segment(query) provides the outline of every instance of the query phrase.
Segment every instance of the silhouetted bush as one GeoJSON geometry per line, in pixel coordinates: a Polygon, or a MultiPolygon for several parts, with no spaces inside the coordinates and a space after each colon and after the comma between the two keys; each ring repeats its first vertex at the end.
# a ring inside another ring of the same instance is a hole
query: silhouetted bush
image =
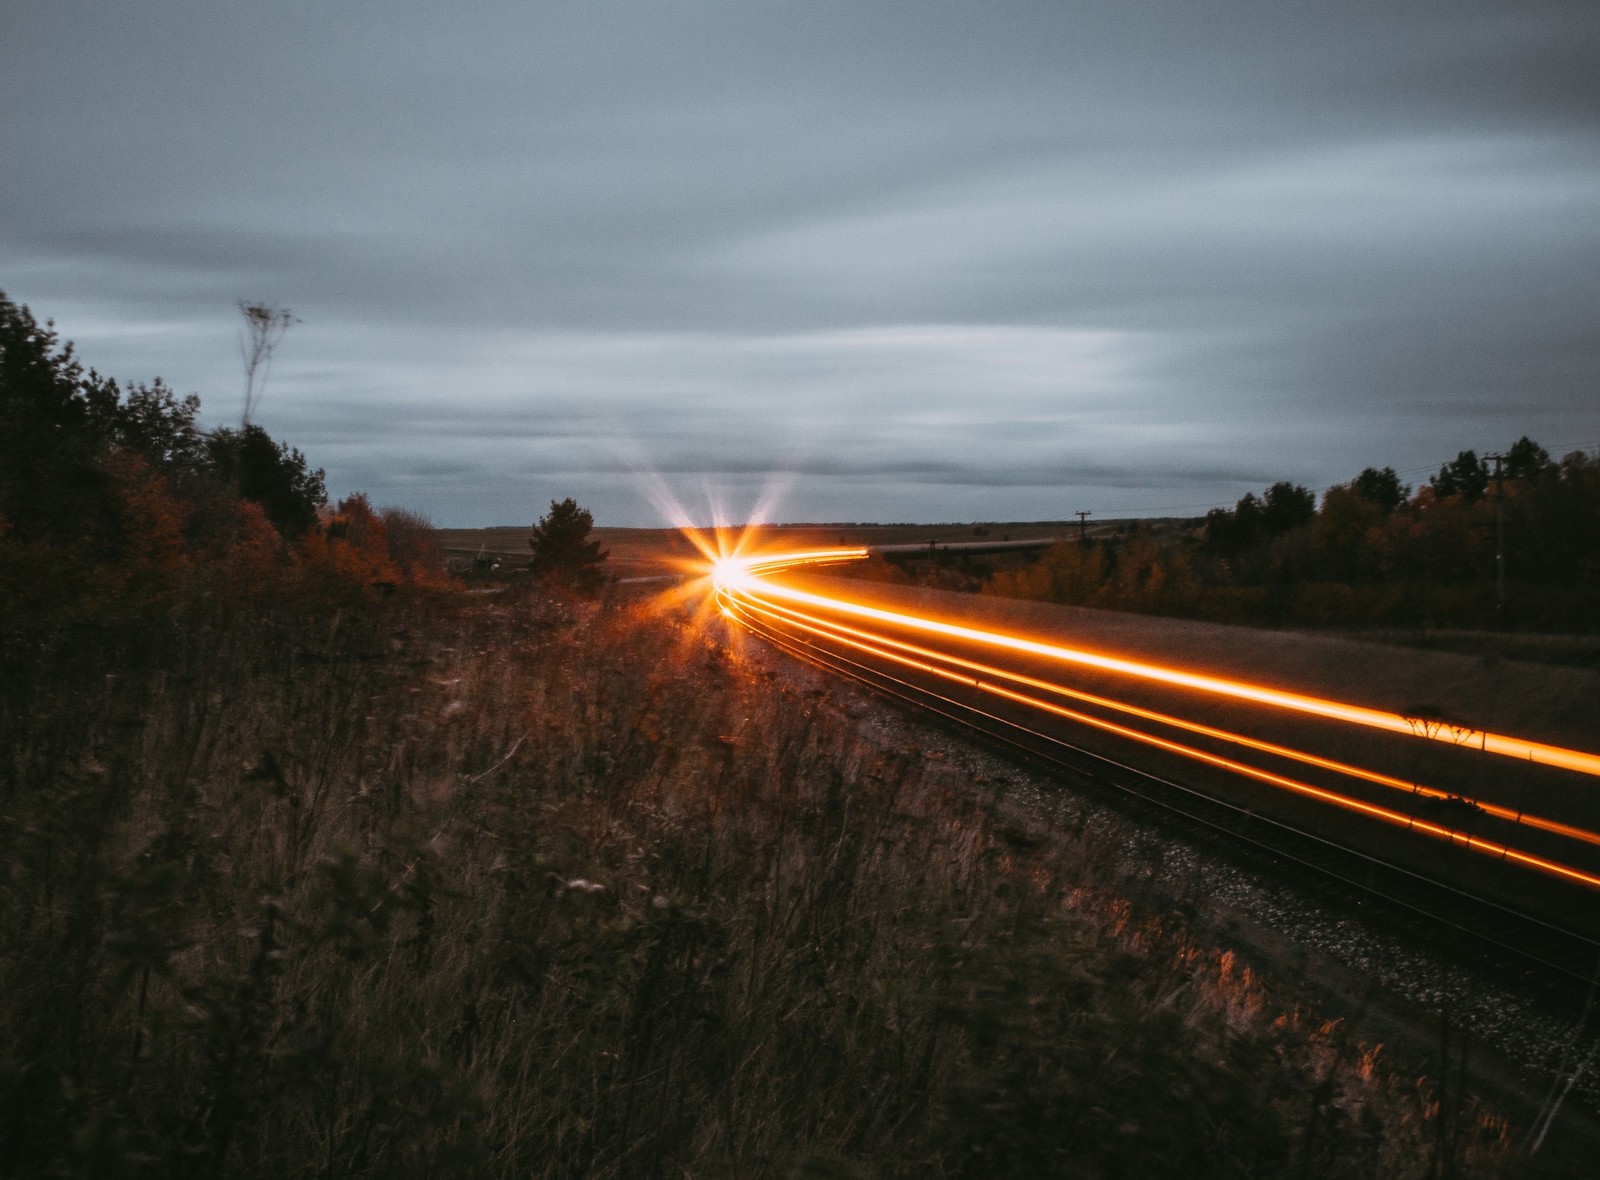
{"type": "Polygon", "coordinates": [[[600,543],[590,538],[593,522],[592,514],[569,497],[559,502],[552,500],[549,512],[534,524],[529,543],[532,554],[529,565],[530,571],[541,578],[584,593],[592,593],[600,587],[604,576],[600,567],[608,556],[600,543]]]}

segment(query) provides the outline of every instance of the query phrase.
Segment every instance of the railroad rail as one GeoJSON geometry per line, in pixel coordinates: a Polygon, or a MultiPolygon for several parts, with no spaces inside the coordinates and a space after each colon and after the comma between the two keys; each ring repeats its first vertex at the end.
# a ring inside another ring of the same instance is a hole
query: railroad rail
{"type": "MultiPolygon", "coordinates": [[[[1256,807],[1229,799],[1185,776],[1132,764],[1126,751],[1153,750],[1170,763],[1187,759],[1211,774],[1233,775],[1537,873],[1561,883],[1585,906],[1600,903],[1600,873],[1549,855],[1550,844],[1593,852],[1600,835],[1581,827],[1508,809],[1306,751],[1085,690],[1027,670],[972,657],[995,635],[949,619],[918,619],[863,603],[847,593],[822,595],[781,585],[781,574],[859,559],[862,551],[841,549],[720,559],[713,568],[713,594],[725,617],[777,647],[932,715],[942,722],[1115,793],[1125,804],[1226,842],[1237,851],[1349,895],[1368,913],[1381,909],[1392,923],[1425,922],[1474,956],[1492,958],[1509,971],[1539,974],[1546,983],[1575,986],[1591,983],[1600,967],[1600,940],[1584,932],[1256,807]],[[1493,838],[1461,830],[1484,817],[1500,826],[1493,838]],[[1536,851],[1511,843],[1516,835],[1531,833],[1544,842],[1536,851]],[[1124,747],[1121,755],[1106,750],[1107,735],[1124,747]],[[1405,791],[1405,807],[1382,796],[1405,791]]],[[[1353,725],[1399,730],[1388,713],[1189,672],[1174,672],[1104,654],[1075,652],[1024,637],[1002,636],[1001,646],[1037,657],[1042,649],[1134,677],[1176,677],[1228,694],[1353,725]]],[[[1576,751],[1473,730],[1471,741],[1478,750],[1540,760],[1564,773],[1600,776],[1600,757],[1576,751]]],[[[1400,719],[1412,738],[1436,738],[1400,719]]]]}

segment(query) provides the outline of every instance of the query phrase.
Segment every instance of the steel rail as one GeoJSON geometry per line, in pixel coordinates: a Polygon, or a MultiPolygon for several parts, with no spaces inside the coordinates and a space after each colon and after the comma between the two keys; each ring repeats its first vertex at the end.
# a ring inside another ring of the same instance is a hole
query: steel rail
{"type": "Polygon", "coordinates": [[[1223,799],[1203,790],[1131,765],[1020,722],[928,688],[781,630],[782,622],[767,623],[756,617],[738,595],[719,587],[716,597],[726,616],[755,635],[801,659],[858,682],[967,731],[1052,764],[1265,854],[1409,913],[1462,936],[1555,973],[1574,983],[1588,983],[1593,975],[1592,962],[1600,958],[1600,941],[1510,906],[1223,799]],[[1571,956],[1565,963],[1480,925],[1455,919],[1415,897],[1416,892],[1432,894],[1536,932],[1571,949],[1571,956]],[[1293,850],[1290,843],[1312,848],[1368,870],[1358,876],[1293,850]],[[1397,880],[1415,892],[1411,897],[1373,883],[1374,874],[1397,880]],[[1276,840],[1242,830],[1244,825],[1267,830],[1276,840]],[[1200,814],[1207,808],[1225,819],[1200,814]],[[1154,789],[1139,790],[1129,779],[1154,789]]]}
{"type": "Polygon", "coordinates": [[[771,597],[924,633],[1205,693],[1457,746],[1475,746],[1488,753],[1600,777],[1600,755],[1460,725],[1449,724],[1210,675],[1191,672],[880,607],[762,580],[764,575],[809,564],[852,560],[845,551],[822,551],[817,554],[782,555],[764,559],[724,559],[714,567],[714,578],[719,588],[771,597]]]}
{"type": "MultiPolygon", "coordinates": [[[[984,678],[997,679],[1287,760],[1430,801],[1464,805],[1497,819],[1583,843],[1600,845],[1600,833],[1414,781],[1410,782],[1366,768],[1062,685],[1046,680],[884,636],[765,602],[757,592],[746,596],[804,629],[827,633],[849,646],[861,646],[882,657],[917,667],[886,649],[905,654],[914,661],[930,661],[964,673],[951,677],[987,690],[984,678]]],[[[1580,873],[1583,883],[1600,887],[1600,878],[1580,873]]],[[[1020,696],[1027,703],[1051,712],[1049,704],[1020,696]]]]}
{"type": "MultiPolygon", "coordinates": [[[[836,642],[925,674],[937,676],[1051,715],[1195,761],[1388,824],[1468,848],[1478,854],[1528,867],[1592,889],[1600,889],[1600,877],[1575,867],[1433,821],[1362,800],[1340,791],[1331,790],[1076,710],[1057,705],[975,677],[885,649],[874,635],[868,642],[832,634],[836,642]]],[[[790,624],[815,634],[824,634],[813,617],[782,609],[790,624]]],[[[759,595],[746,595],[761,610],[776,613],[759,595]]],[[[1229,740],[1238,736],[1212,730],[1229,740]]],[[[1145,716],[1165,717],[1142,710],[1145,716]]],[[[1319,760],[1326,769],[1330,761],[1319,760]]]]}

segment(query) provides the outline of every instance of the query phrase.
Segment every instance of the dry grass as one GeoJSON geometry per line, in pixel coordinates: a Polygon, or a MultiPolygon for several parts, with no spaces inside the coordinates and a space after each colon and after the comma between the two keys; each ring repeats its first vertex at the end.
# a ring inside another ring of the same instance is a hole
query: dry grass
{"type": "Polygon", "coordinates": [[[990,800],[909,753],[875,747],[819,692],[769,670],[717,631],[635,602],[575,603],[523,597],[456,614],[392,603],[376,614],[190,619],[166,629],[10,638],[0,693],[0,814],[1,1169],[10,1174],[123,1175],[821,1176],[1488,1175],[1511,1166],[1503,1127],[1385,1072],[1381,1060],[1272,996],[1234,962],[1117,900],[1108,851],[1079,843],[1010,840],[990,822],[990,800]]]}

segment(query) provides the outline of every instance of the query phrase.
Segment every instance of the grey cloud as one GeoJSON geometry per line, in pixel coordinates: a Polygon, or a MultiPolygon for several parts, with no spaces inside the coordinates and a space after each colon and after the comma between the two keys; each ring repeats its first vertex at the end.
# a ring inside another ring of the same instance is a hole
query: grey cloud
{"type": "Polygon", "coordinates": [[[792,515],[1022,517],[1056,491],[1141,505],[1224,501],[1275,477],[1325,484],[1373,462],[1412,467],[1521,434],[1591,440],[1600,299],[1600,12],[1591,3],[1508,5],[1492,0],[1312,5],[837,3],[493,4],[464,11],[404,3],[111,6],[31,0],[13,7],[0,51],[0,287],[58,321],[99,369],[200,390],[215,421],[236,413],[233,299],[266,298],[302,315],[274,365],[263,420],[328,468],[334,484],[417,494],[438,519],[503,519],[494,505],[580,486],[620,518],[647,520],[650,509],[621,466],[760,493],[764,471],[789,471],[792,515]]]}

